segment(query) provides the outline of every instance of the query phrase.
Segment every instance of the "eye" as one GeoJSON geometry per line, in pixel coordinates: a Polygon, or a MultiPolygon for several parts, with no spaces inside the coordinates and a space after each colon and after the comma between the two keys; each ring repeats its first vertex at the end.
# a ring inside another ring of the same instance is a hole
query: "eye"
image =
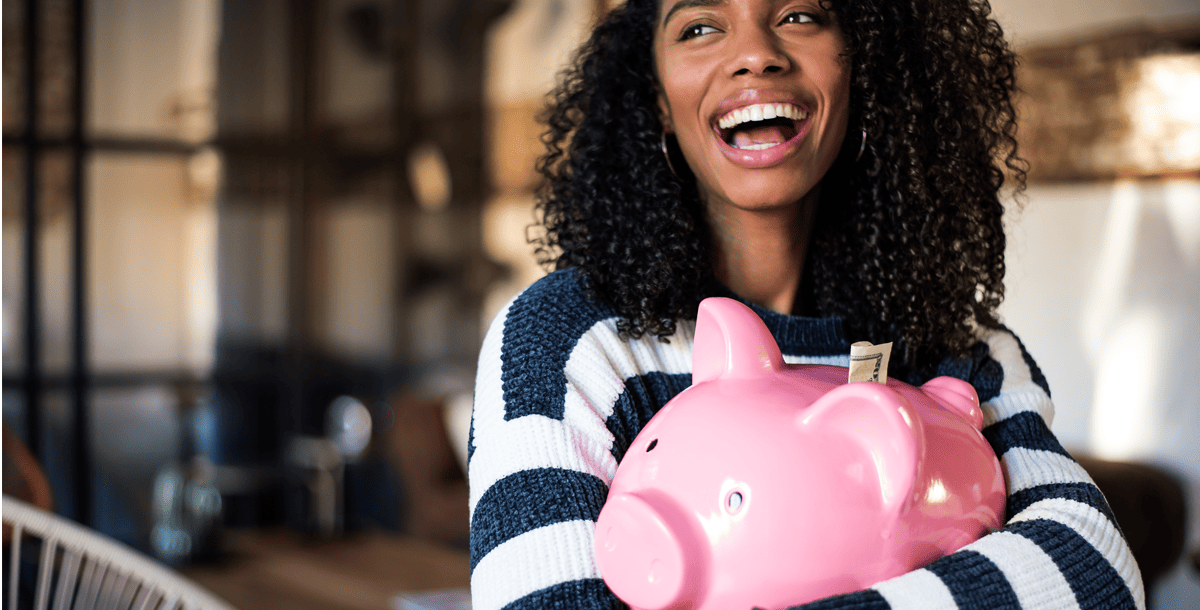
{"type": "Polygon", "coordinates": [[[817,18],[812,14],[796,11],[789,13],[781,20],[780,25],[789,24],[794,24],[817,23],[817,18]]]}
{"type": "Polygon", "coordinates": [[[730,514],[737,514],[741,509],[744,502],[744,498],[741,492],[737,491],[732,491],[727,496],[725,502],[725,509],[730,514]]]}
{"type": "Polygon", "coordinates": [[[654,449],[657,445],[658,441],[657,439],[653,439],[649,444],[647,447],[646,452],[649,452],[654,449]]]}
{"type": "Polygon", "coordinates": [[[679,40],[683,41],[717,32],[717,28],[706,24],[698,23],[686,26],[680,34],[679,40]]]}

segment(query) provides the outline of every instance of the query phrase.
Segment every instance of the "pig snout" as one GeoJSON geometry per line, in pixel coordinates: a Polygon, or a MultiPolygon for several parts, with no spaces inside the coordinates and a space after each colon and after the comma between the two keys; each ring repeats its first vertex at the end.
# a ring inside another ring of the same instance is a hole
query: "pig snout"
{"type": "Polygon", "coordinates": [[[647,610],[664,610],[696,595],[695,589],[701,580],[696,572],[694,541],[687,528],[672,508],[670,500],[658,500],[631,494],[622,494],[609,498],[596,522],[596,560],[601,574],[614,594],[635,608],[647,610]]]}

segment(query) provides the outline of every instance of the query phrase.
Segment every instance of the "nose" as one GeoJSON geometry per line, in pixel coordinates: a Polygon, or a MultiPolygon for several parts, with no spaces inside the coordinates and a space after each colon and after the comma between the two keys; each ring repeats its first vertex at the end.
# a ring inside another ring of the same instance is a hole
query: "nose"
{"type": "Polygon", "coordinates": [[[596,521],[595,554],[599,570],[605,582],[618,597],[633,607],[648,610],[661,610],[678,604],[697,584],[695,570],[690,565],[689,541],[683,530],[668,516],[672,511],[658,509],[645,499],[634,495],[622,494],[609,499],[596,521]]]}
{"type": "Polygon", "coordinates": [[[733,76],[755,75],[759,76],[786,72],[792,68],[792,62],[780,48],[774,34],[768,29],[756,27],[739,28],[735,35],[735,52],[730,56],[733,58],[732,71],[733,76]]]}

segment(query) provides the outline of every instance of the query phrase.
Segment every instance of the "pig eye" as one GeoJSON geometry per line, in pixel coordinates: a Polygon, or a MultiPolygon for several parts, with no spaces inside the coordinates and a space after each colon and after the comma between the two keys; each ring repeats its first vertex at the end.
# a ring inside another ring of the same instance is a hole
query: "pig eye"
{"type": "Polygon", "coordinates": [[[741,493],[737,491],[733,491],[728,496],[725,503],[727,511],[731,514],[736,514],[742,506],[743,502],[743,497],[741,493]]]}
{"type": "Polygon", "coordinates": [[[658,443],[658,439],[653,439],[649,444],[647,447],[646,451],[648,452],[654,449],[658,443]]]}

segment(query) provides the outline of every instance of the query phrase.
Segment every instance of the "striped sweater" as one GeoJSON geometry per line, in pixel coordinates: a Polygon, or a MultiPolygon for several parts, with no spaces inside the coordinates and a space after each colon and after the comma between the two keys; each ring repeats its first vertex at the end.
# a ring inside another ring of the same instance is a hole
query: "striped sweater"
{"type": "MultiPolygon", "coordinates": [[[[518,610],[552,608],[591,610],[624,607],[600,580],[593,554],[593,529],[619,462],[639,430],[670,398],[689,386],[694,321],[681,321],[669,343],[651,336],[632,341],[618,336],[615,313],[586,299],[575,272],[566,269],[544,277],[507,305],[494,321],[481,348],[469,447],[471,534],[471,584],[474,610],[518,610]]],[[[1064,450],[1049,430],[1053,409],[1045,379],[1017,339],[1004,329],[984,331],[970,358],[943,361],[937,373],[965,379],[977,389],[985,415],[985,435],[1002,461],[1008,492],[1006,527],[923,568],[856,592],[808,604],[802,608],[874,610],[942,609],[1145,608],[1141,575],[1104,499],[1082,468],[1064,450]]],[[[840,320],[785,316],[757,308],[788,362],[848,365],[849,342],[843,337],[840,320]]]]}

